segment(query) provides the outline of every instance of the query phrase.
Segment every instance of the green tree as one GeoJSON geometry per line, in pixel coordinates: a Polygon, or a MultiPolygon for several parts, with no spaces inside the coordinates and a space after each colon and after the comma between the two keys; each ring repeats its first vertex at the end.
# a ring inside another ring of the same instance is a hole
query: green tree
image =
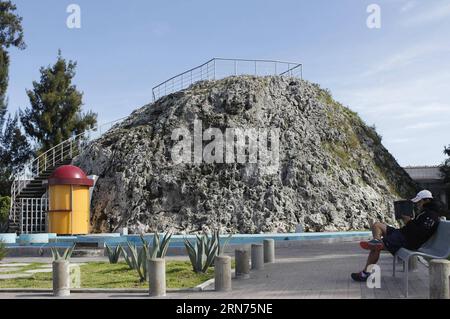
{"type": "Polygon", "coordinates": [[[70,61],[66,61],[59,52],[56,63],[52,66],[44,67],[40,69],[41,77],[39,82],[33,81],[33,90],[27,90],[27,94],[29,98],[31,106],[21,113],[21,121],[27,135],[31,138],[37,141],[41,152],[49,149],[74,135],[79,134],[86,130],[95,127],[97,115],[91,112],[81,113],[83,95],[72,82],[75,75],[76,62],[70,61]]]}
{"type": "Polygon", "coordinates": [[[31,158],[32,152],[29,144],[25,136],[23,135],[19,125],[19,119],[17,114],[13,117],[9,116],[6,122],[4,131],[0,138],[0,195],[7,195],[10,193],[11,181],[11,176],[19,172],[27,161],[31,158]]]}
{"type": "Polygon", "coordinates": [[[5,119],[7,106],[6,97],[6,93],[8,85],[9,56],[7,50],[12,46],[23,50],[26,46],[24,40],[22,25],[22,18],[15,14],[16,6],[9,1],[0,0],[0,130],[2,129],[5,119]]]}
{"type": "Polygon", "coordinates": [[[6,94],[8,86],[9,74],[9,58],[8,49],[14,47],[21,49],[25,49],[25,45],[22,25],[22,18],[15,13],[17,7],[9,1],[4,1],[0,0],[0,195],[9,195],[11,183],[11,175],[15,173],[22,168],[24,164],[31,156],[30,147],[25,137],[22,133],[19,125],[18,116],[12,117],[10,115],[6,121],[7,109],[7,99],[6,94]]]}

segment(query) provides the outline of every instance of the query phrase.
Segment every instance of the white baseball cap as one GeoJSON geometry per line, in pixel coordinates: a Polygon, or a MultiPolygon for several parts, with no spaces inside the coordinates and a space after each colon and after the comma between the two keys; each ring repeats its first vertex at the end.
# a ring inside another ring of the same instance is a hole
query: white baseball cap
{"type": "Polygon", "coordinates": [[[427,199],[433,199],[432,193],[430,191],[426,190],[422,190],[417,194],[415,198],[411,199],[412,202],[416,203],[420,201],[420,200],[427,199]]]}

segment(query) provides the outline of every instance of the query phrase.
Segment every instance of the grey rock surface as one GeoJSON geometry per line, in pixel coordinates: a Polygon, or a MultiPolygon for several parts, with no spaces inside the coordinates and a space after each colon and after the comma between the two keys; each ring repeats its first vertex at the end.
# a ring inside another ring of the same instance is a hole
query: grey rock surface
{"type": "Polygon", "coordinates": [[[381,143],[381,139],[373,128],[366,125],[356,114],[332,99],[330,94],[315,84],[293,78],[240,76],[214,81],[198,82],[186,90],[166,96],[133,112],[128,118],[94,141],[73,162],[78,165],[88,173],[99,176],[92,198],[92,225],[95,232],[112,232],[122,227],[128,227],[130,233],[135,233],[172,230],[177,233],[195,233],[219,227],[225,233],[295,232],[296,225],[302,224],[305,231],[339,231],[368,229],[368,218],[392,223],[393,200],[414,196],[416,185],[381,143]],[[260,163],[174,164],[170,153],[176,141],[171,140],[172,131],[183,126],[192,132],[194,120],[202,120],[204,130],[211,127],[223,130],[227,128],[278,128],[280,132],[280,162],[275,174],[268,174],[260,163]]]}

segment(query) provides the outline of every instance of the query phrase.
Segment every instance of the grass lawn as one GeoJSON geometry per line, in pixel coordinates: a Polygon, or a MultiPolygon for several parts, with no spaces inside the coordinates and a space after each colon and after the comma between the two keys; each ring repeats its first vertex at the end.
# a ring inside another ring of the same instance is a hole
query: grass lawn
{"type": "MultiPolygon", "coordinates": [[[[110,264],[107,262],[94,262],[80,266],[81,272],[81,288],[148,288],[148,282],[140,283],[136,270],[130,270],[125,262],[121,262],[117,264],[110,264]]],[[[193,287],[205,281],[214,277],[214,269],[210,268],[206,274],[197,274],[192,271],[192,267],[189,261],[166,261],[166,276],[168,288],[186,288],[193,287]]],[[[52,288],[52,272],[48,273],[35,273],[32,277],[3,280],[0,280],[0,288],[52,288]]],[[[26,270],[41,268],[44,264],[34,263],[10,273],[22,273],[26,270]]]]}

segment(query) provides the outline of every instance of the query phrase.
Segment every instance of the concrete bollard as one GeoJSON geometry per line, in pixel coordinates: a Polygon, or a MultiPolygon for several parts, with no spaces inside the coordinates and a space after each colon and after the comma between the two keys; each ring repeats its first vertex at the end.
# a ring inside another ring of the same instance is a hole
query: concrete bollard
{"type": "Polygon", "coordinates": [[[264,263],[273,263],[275,260],[275,243],[273,239],[266,239],[263,241],[264,251],[264,263]]]}
{"type": "Polygon", "coordinates": [[[430,291],[430,299],[450,299],[450,289],[449,285],[450,269],[450,261],[446,260],[435,260],[431,260],[429,264],[429,277],[430,283],[429,287],[430,291]]]}
{"type": "Polygon", "coordinates": [[[157,258],[153,259],[148,259],[148,267],[149,289],[149,295],[153,297],[166,296],[166,270],[165,259],[161,258],[157,258]]]}
{"type": "Polygon", "coordinates": [[[57,260],[52,263],[53,279],[53,292],[54,296],[60,297],[69,296],[70,294],[70,263],[66,260],[57,260]]]}
{"type": "Polygon", "coordinates": [[[244,249],[236,249],[235,252],[235,263],[236,261],[235,270],[235,277],[238,279],[246,279],[250,278],[249,254],[248,250],[244,249]]]}
{"type": "Polygon", "coordinates": [[[263,269],[264,265],[264,259],[263,244],[252,244],[251,247],[251,269],[258,270],[263,269]]]}
{"type": "Polygon", "coordinates": [[[231,279],[231,259],[229,256],[225,256],[221,255],[222,256],[216,256],[214,261],[215,281],[215,291],[224,292],[232,290],[231,279]]]}

